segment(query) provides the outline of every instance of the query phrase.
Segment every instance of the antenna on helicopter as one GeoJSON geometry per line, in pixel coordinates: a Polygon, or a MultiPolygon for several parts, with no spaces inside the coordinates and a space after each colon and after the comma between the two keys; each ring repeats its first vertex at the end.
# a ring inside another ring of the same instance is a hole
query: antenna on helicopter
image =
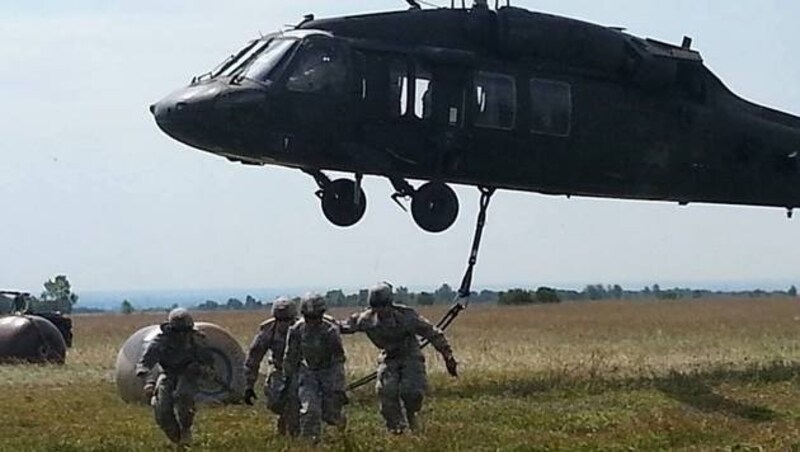
{"type": "Polygon", "coordinates": [[[408,4],[409,4],[411,9],[421,9],[421,7],[417,0],[406,0],[408,4]]]}

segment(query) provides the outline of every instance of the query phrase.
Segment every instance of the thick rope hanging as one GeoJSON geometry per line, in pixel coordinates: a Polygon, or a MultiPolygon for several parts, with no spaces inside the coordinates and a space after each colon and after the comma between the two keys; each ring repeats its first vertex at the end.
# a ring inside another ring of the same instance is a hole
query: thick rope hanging
{"type": "MultiPolygon", "coordinates": [[[[437,322],[436,327],[445,331],[461,312],[467,308],[471,291],[471,287],[474,268],[477,262],[477,257],[483,231],[485,225],[486,215],[491,198],[495,191],[495,188],[480,187],[481,196],[477,221],[467,268],[464,275],[459,289],[455,298],[454,303],[444,316],[437,322]],[[464,299],[464,303],[460,302],[464,299]]],[[[377,378],[377,372],[374,372],[351,383],[347,386],[347,390],[351,391],[367,384],[373,381],[377,378]]],[[[430,342],[426,340],[421,343],[420,347],[424,349],[430,342]]]]}

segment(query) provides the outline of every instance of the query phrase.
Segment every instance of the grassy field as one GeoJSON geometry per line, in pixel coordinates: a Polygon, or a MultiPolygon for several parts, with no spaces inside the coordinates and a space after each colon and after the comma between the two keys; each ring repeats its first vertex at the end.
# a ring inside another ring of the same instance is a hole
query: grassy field
{"type": "MultiPolygon", "coordinates": [[[[345,434],[327,431],[323,450],[652,450],[675,449],[712,450],[800,450],[800,367],[795,362],[800,356],[800,301],[785,299],[749,300],[697,300],[682,302],[602,302],[516,308],[470,307],[448,331],[463,373],[459,380],[448,378],[438,357],[429,356],[431,388],[424,412],[424,430],[418,434],[395,437],[384,433],[371,387],[355,392],[347,409],[349,427],[345,434]]],[[[170,450],[170,446],[152,421],[148,407],[124,404],[117,396],[112,375],[118,347],[139,327],[159,322],[163,317],[150,315],[75,316],[75,343],[65,366],[0,366],[3,407],[0,417],[0,450],[170,450]]],[[[275,437],[274,418],[262,407],[230,406],[203,406],[196,421],[195,450],[304,450],[309,446],[275,437]]],[[[199,313],[196,318],[226,327],[245,347],[266,312],[252,313],[199,313]]],[[[372,371],[376,353],[364,337],[347,337],[348,373],[354,378],[372,371]]],[[[444,309],[424,311],[429,318],[438,319],[444,309]]],[[[349,311],[333,311],[338,318],[349,311]]]]}

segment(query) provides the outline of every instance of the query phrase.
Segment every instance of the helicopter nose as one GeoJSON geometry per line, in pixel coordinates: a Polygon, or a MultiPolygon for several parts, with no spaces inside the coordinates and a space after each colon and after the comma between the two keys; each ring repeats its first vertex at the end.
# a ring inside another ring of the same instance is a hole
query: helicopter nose
{"type": "Polygon", "coordinates": [[[210,119],[219,89],[213,86],[189,86],[173,93],[161,100],[151,105],[149,109],[159,127],[168,135],[184,143],[197,147],[206,147],[207,124],[210,119]]]}

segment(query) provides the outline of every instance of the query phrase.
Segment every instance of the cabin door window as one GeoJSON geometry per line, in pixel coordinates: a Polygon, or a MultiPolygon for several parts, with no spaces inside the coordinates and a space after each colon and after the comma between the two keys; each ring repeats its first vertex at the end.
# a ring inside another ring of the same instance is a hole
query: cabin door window
{"type": "Polygon", "coordinates": [[[571,129],[572,101],[571,87],[568,83],[538,79],[530,79],[531,110],[531,132],[538,134],[560,136],[564,137],[569,136],[571,129]]]}
{"type": "Polygon", "coordinates": [[[516,117],[516,90],[515,79],[508,75],[489,72],[479,72],[475,74],[473,98],[475,108],[474,125],[481,127],[510,130],[514,128],[516,117]]]}
{"type": "Polygon", "coordinates": [[[427,119],[432,116],[433,106],[433,97],[431,77],[430,73],[417,65],[414,76],[414,116],[418,119],[427,119]]]}
{"type": "Polygon", "coordinates": [[[389,103],[388,108],[391,117],[396,118],[405,116],[408,110],[409,88],[409,79],[407,65],[403,62],[395,61],[390,65],[389,74],[389,103]]]}

